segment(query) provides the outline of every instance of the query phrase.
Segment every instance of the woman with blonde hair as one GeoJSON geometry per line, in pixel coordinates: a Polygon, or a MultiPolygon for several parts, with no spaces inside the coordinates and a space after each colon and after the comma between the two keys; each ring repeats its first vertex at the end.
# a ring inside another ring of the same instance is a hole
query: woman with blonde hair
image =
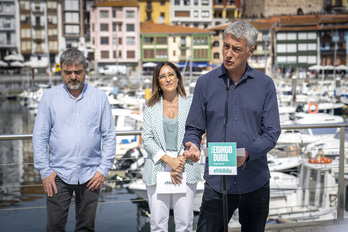
{"type": "Polygon", "coordinates": [[[200,170],[198,164],[191,161],[182,156],[184,149],[183,140],[186,120],[191,104],[191,99],[186,97],[185,89],[183,84],[183,80],[179,70],[173,63],[167,62],[159,62],[154,70],[152,82],[152,94],[145,108],[142,135],[145,149],[148,154],[145,164],[143,175],[143,180],[146,186],[151,216],[150,222],[151,226],[151,231],[168,231],[168,223],[171,199],[173,204],[175,226],[177,231],[192,231],[193,227],[193,201],[196,191],[197,184],[201,179],[200,170]],[[158,193],[157,178],[163,172],[169,173],[170,179],[173,185],[180,185],[186,176],[186,191],[183,193],[158,193]]]}

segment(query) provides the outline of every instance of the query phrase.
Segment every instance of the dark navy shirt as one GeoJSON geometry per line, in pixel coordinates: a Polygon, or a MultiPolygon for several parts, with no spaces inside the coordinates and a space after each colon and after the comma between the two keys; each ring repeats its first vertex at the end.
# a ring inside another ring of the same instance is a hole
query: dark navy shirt
{"type": "MultiPolygon", "coordinates": [[[[241,194],[251,192],[258,189],[267,183],[270,177],[267,161],[267,152],[274,148],[281,131],[280,125],[276,91],[273,80],[268,76],[254,69],[247,65],[246,70],[244,74],[236,85],[232,80],[230,82],[226,128],[225,138],[225,142],[236,142],[238,148],[245,148],[249,155],[249,159],[246,163],[245,167],[239,167],[235,176],[227,175],[227,194],[241,194]]],[[[194,92],[192,103],[186,124],[186,131],[184,139],[184,143],[190,141],[200,147],[201,136],[206,132],[208,146],[210,142],[222,142],[223,137],[224,117],[225,105],[227,94],[226,86],[228,74],[223,64],[220,67],[200,77],[197,81],[194,92]]],[[[218,192],[222,192],[222,176],[218,175],[209,175],[208,164],[208,159],[206,159],[204,178],[209,185],[218,192]]]]}

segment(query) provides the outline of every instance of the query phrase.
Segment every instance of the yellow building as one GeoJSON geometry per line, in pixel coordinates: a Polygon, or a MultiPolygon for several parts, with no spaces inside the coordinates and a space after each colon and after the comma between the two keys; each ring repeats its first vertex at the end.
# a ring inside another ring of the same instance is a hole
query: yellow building
{"type": "Polygon", "coordinates": [[[169,12],[170,1],[168,0],[138,0],[140,16],[140,22],[149,22],[159,24],[165,24],[169,25],[170,23],[170,10],[169,12]]]}

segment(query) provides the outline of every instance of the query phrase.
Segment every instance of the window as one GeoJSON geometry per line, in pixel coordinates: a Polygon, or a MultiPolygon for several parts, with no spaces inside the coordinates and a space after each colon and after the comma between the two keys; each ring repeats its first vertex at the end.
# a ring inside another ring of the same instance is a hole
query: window
{"type": "Polygon", "coordinates": [[[75,12],[66,12],[65,15],[65,22],[68,23],[79,23],[79,13],[75,12]]]}
{"type": "Polygon", "coordinates": [[[30,38],[31,36],[31,29],[29,28],[22,28],[21,31],[21,38],[30,38]]]}
{"type": "Polygon", "coordinates": [[[30,22],[30,16],[26,15],[22,15],[20,16],[21,22],[22,23],[24,23],[29,24],[30,22]]]}
{"type": "Polygon", "coordinates": [[[307,36],[308,38],[308,39],[312,40],[316,40],[317,39],[317,35],[316,32],[308,32],[307,36]]]}
{"type": "Polygon", "coordinates": [[[208,6],[209,4],[209,0],[201,0],[202,7],[203,6],[208,6]]]}
{"type": "Polygon", "coordinates": [[[156,44],[167,44],[167,37],[157,37],[156,40],[156,44]]]}
{"type": "Polygon", "coordinates": [[[161,16],[163,20],[165,17],[165,13],[163,12],[161,12],[160,14],[160,18],[161,16]]]}
{"type": "MultiPolygon", "coordinates": [[[[122,58],[122,51],[118,51],[118,58],[122,58]]],[[[113,58],[116,58],[116,51],[113,51],[113,58]]]]}
{"type": "Polygon", "coordinates": [[[307,59],[308,64],[316,64],[317,62],[317,57],[315,56],[308,56],[307,59]]]}
{"type": "Polygon", "coordinates": [[[199,11],[195,10],[193,15],[194,15],[195,18],[199,17],[198,16],[198,12],[199,11]]]}
{"type": "Polygon", "coordinates": [[[185,37],[181,37],[181,45],[182,47],[186,47],[186,38],[185,37]]]}
{"type": "Polygon", "coordinates": [[[316,51],[317,49],[317,44],[315,43],[309,43],[308,46],[308,50],[311,51],[316,51]]]}
{"type": "Polygon", "coordinates": [[[194,49],[194,51],[193,58],[196,59],[207,59],[208,57],[208,50],[206,49],[194,49]]]}
{"type": "Polygon", "coordinates": [[[297,52],[297,49],[296,44],[287,44],[287,51],[288,53],[292,53],[297,52]]]}
{"type": "Polygon", "coordinates": [[[190,11],[175,11],[174,13],[175,17],[190,17],[190,11]]]}
{"type": "Polygon", "coordinates": [[[290,32],[292,33],[287,33],[287,40],[297,40],[297,34],[295,33],[290,32]]]}
{"type": "Polygon", "coordinates": [[[167,52],[167,50],[165,49],[159,49],[157,50],[156,51],[156,58],[159,59],[166,59],[168,57],[167,52]]]}
{"type": "Polygon", "coordinates": [[[143,39],[143,43],[146,44],[154,44],[154,37],[144,37],[143,39]]]}
{"type": "Polygon", "coordinates": [[[165,1],[160,1],[160,5],[162,6],[165,6],[165,1]]]}
{"type": "Polygon", "coordinates": [[[182,54],[179,54],[183,57],[186,57],[186,50],[185,49],[181,49],[180,52],[182,54]]]}
{"type": "Polygon", "coordinates": [[[204,18],[208,18],[209,16],[209,11],[202,11],[202,17],[204,18]]]}
{"type": "Polygon", "coordinates": [[[108,26],[108,24],[100,24],[100,31],[109,31],[108,26]]]}
{"type": "Polygon", "coordinates": [[[105,45],[109,44],[109,37],[101,37],[100,40],[100,44],[105,45]]]}
{"type": "Polygon", "coordinates": [[[196,45],[207,45],[208,43],[208,38],[205,36],[195,36],[193,39],[193,44],[196,45]]]}
{"type": "Polygon", "coordinates": [[[214,53],[213,57],[214,55],[214,59],[219,59],[219,53],[214,53]]]}
{"type": "Polygon", "coordinates": [[[112,12],[112,17],[115,18],[117,17],[116,9],[113,9],[112,12]]]}
{"type": "Polygon", "coordinates": [[[299,56],[298,59],[298,63],[307,63],[307,56],[299,56]]]}
{"type": "Polygon", "coordinates": [[[49,50],[58,50],[58,42],[56,41],[50,41],[48,42],[49,50]]]}
{"type": "Polygon", "coordinates": [[[101,51],[101,58],[104,59],[109,59],[109,51],[101,51]]]}
{"type": "Polygon", "coordinates": [[[51,28],[47,30],[47,32],[48,36],[57,36],[58,34],[58,32],[56,28],[51,28]]]}
{"type": "Polygon", "coordinates": [[[47,1],[47,8],[50,9],[57,9],[57,2],[47,1]]]}
{"type": "Polygon", "coordinates": [[[277,63],[286,63],[286,57],[284,56],[277,56],[277,63]]]}
{"type": "Polygon", "coordinates": [[[79,0],[65,0],[64,3],[64,9],[67,10],[79,10],[79,0]]]}
{"type": "Polygon", "coordinates": [[[307,44],[305,43],[299,43],[298,46],[298,51],[307,51],[307,44]]]}
{"type": "Polygon", "coordinates": [[[144,49],[144,58],[146,59],[150,59],[154,58],[154,50],[146,49],[144,49]]]}
{"type": "Polygon", "coordinates": [[[198,6],[199,0],[194,0],[194,6],[198,6]]]}
{"type": "Polygon", "coordinates": [[[135,37],[126,37],[126,44],[129,45],[135,45],[135,37]]]}
{"type": "Polygon", "coordinates": [[[100,11],[100,18],[108,18],[109,16],[109,12],[107,11],[100,11]]]}
{"type": "Polygon", "coordinates": [[[286,48],[286,44],[277,44],[277,53],[286,52],[287,51],[286,48]]]}
{"type": "Polygon", "coordinates": [[[21,50],[24,51],[31,51],[31,41],[22,41],[21,44],[21,50]]]}
{"type": "Polygon", "coordinates": [[[135,58],[135,51],[127,51],[127,58],[130,59],[135,58]]]}
{"type": "Polygon", "coordinates": [[[307,40],[307,33],[305,32],[301,32],[299,33],[298,34],[298,39],[301,40],[307,40]]]}
{"type": "Polygon", "coordinates": [[[126,18],[134,18],[135,16],[135,12],[133,11],[126,11],[126,18]]]}
{"type": "Polygon", "coordinates": [[[65,33],[68,34],[80,34],[80,30],[79,25],[66,25],[65,28],[65,33]]]}
{"type": "Polygon", "coordinates": [[[21,1],[20,4],[20,9],[23,10],[30,10],[30,2],[29,1],[25,2],[21,1]]]}
{"type": "Polygon", "coordinates": [[[127,24],[126,26],[126,30],[127,32],[134,31],[135,31],[135,25],[133,24],[127,24]]]}
{"type": "Polygon", "coordinates": [[[180,0],[174,0],[174,5],[179,6],[180,6],[180,0]]]}
{"type": "Polygon", "coordinates": [[[57,16],[55,15],[47,15],[47,18],[48,24],[57,24],[57,16]]]}
{"type": "Polygon", "coordinates": [[[286,40],[286,33],[284,33],[280,32],[282,33],[277,33],[277,40],[286,40]]]}
{"type": "Polygon", "coordinates": [[[190,0],[183,0],[184,4],[184,6],[190,6],[191,5],[190,0]]]}
{"type": "Polygon", "coordinates": [[[213,46],[214,47],[219,47],[219,41],[214,41],[213,46]]]}
{"type": "Polygon", "coordinates": [[[297,57],[295,56],[288,56],[287,59],[287,63],[296,63],[297,61],[297,57]]]}

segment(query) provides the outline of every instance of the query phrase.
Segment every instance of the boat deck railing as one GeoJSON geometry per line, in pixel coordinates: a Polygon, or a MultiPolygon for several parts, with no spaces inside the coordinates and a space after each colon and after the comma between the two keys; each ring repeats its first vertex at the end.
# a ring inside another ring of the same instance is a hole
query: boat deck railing
{"type": "MultiPolygon", "coordinates": [[[[326,124],[286,125],[281,126],[282,130],[300,129],[317,128],[339,128],[340,130],[339,160],[339,168],[338,185],[337,218],[332,221],[328,221],[327,225],[328,224],[332,224],[339,223],[344,221],[345,197],[345,182],[344,175],[345,153],[344,149],[345,128],[348,127],[348,123],[329,123],[331,124],[326,124]]],[[[32,140],[32,134],[9,134],[7,135],[0,135],[0,141],[9,140],[32,140]]],[[[7,187],[5,182],[0,188],[15,188],[34,187],[38,187],[43,185],[41,184],[22,184],[18,186],[11,185],[7,187]]],[[[134,130],[132,131],[117,131],[117,136],[141,135],[141,130],[134,130]]],[[[21,163],[4,163],[0,164],[0,166],[15,165],[33,165],[33,162],[21,163]]],[[[0,211],[8,211],[25,210],[29,208],[10,208],[4,208],[0,209],[0,211]]],[[[286,228],[297,228],[302,224],[296,223],[286,223],[289,224],[286,228]]],[[[106,184],[109,183],[121,181],[122,180],[106,180],[106,184]]],[[[47,206],[38,206],[34,208],[44,208],[47,206]]],[[[100,202],[101,204],[105,204],[110,203],[108,202],[100,202]]],[[[111,203],[123,203],[123,201],[118,202],[110,202],[111,203]]],[[[139,201],[143,201],[140,198],[139,201]]],[[[276,225],[270,225],[272,227],[276,225]]],[[[134,200],[131,201],[134,202],[134,200]]]]}

